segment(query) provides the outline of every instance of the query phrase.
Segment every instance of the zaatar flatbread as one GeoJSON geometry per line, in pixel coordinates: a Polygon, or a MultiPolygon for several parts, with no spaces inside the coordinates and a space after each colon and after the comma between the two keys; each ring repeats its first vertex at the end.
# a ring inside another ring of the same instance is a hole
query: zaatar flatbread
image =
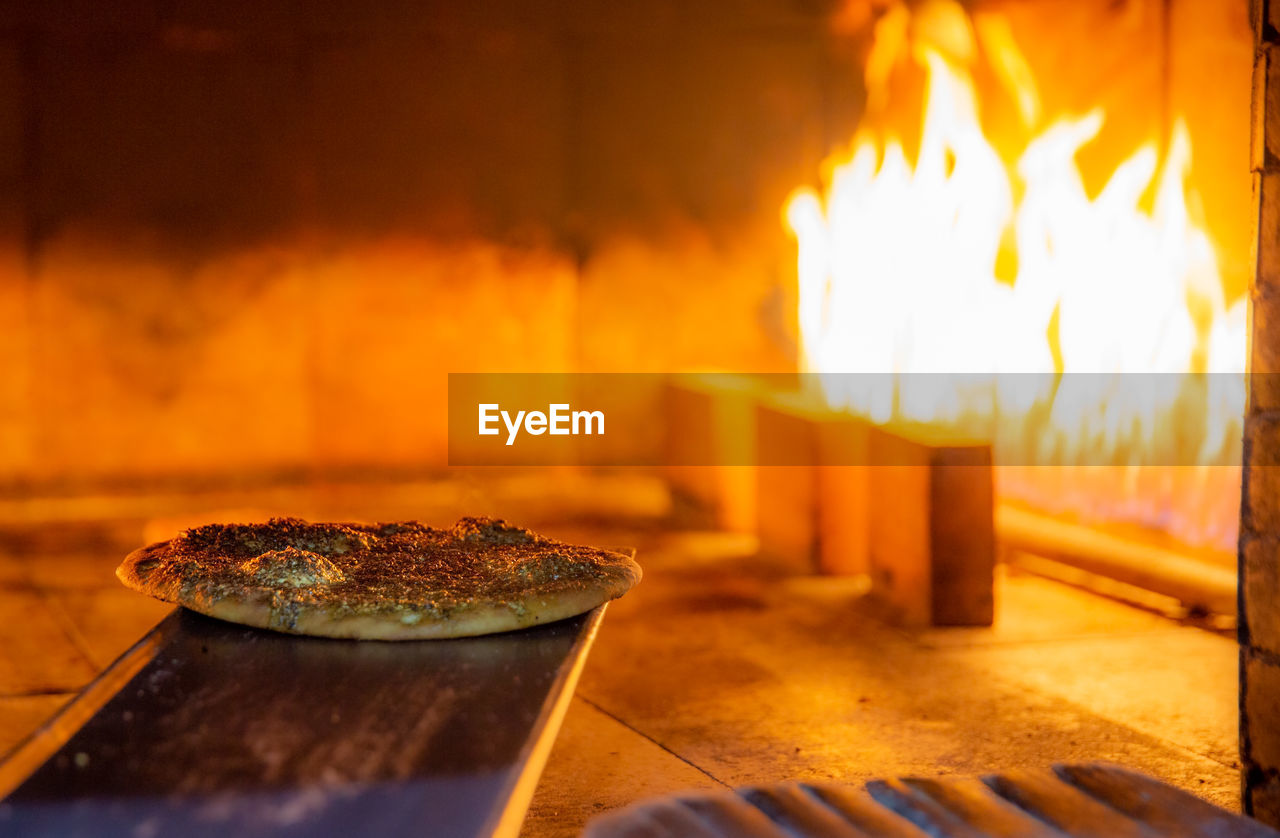
{"type": "Polygon", "coordinates": [[[641,579],[641,568],[628,556],[599,549],[556,542],[498,520],[465,517],[450,529],[435,529],[413,521],[380,524],[312,523],[292,518],[275,518],[264,524],[213,524],[188,530],[177,538],[131,552],[117,570],[117,577],[129,588],[224,620],[296,634],[359,639],[402,640],[469,636],[513,630],[575,616],[622,595],[641,579]]]}

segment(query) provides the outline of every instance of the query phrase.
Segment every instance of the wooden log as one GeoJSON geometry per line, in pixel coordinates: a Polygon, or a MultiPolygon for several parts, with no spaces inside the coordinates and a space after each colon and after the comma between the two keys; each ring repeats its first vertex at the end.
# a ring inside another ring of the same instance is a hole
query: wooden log
{"type": "Polygon", "coordinates": [[[990,451],[987,445],[946,438],[929,429],[875,429],[860,419],[830,409],[811,396],[798,392],[774,393],[729,377],[679,376],[668,389],[668,423],[682,432],[668,444],[669,476],[677,489],[713,507],[720,525],[739,530],[747,506],[763,553],[784,561],[795,573],[872,574],[873,586],[893,619],[908,625],[989,625],[993,616],[994,539],[992,533],[992,488],[990,451]],[[687,466],[699,456],[756,463],[753,491],[743,487],[742,469],[687,466]],[[752,453],[743,453],[743,440],[753,440],[752,453]]]}
{"type": "Polygon", "coordinates": [[[831,410],[800,394],[778,394],[756,406],[757,511],[756,530],[763,553],[786,559],[799,573],[816,571],[836,575],[858,575],[868,573],[868,472],[866,452],[868,425],[857,418],[831,410]]]}
{"type": "Polygon", "coordinates": [[[756,483],[754,470],[756,405],[767,386],[752,376],[721,374],[684,374],[670,377],[664,389],[664,404],[666,432],[664,471],[672,490],[680,499],[705,512],[714,526],[732,532],[752,532],[755,528],[756,483]]]}
{"type": "Polygon", "coordinates": [[[871,463],[868,550],[873,595],[887,606],[890,618],[906,626],[985,626],[993,623],[995,544],[993,514],[994,492],[989,444],[952,438],[936,429],[918,428],[873,428],[869,435],[868,451],[871,463]]]}

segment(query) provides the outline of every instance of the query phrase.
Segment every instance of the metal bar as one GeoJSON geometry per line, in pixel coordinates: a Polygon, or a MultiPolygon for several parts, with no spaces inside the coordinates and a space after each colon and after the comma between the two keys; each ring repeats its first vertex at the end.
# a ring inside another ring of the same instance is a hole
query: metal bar
{"type": "Polygon", "coordinates": [[[1178,599],[1189,609],[1217,614],[1232,615],[1236,614],[1236,574],[1234,568],[1220,567],[1165,547],[1124,538],[1085,526],[1064,521],[1000,503],[996,509],[996,537],[1001,546],[1052,559],[1098,575],[1110,577],[1134,586],[1178,599]]]}

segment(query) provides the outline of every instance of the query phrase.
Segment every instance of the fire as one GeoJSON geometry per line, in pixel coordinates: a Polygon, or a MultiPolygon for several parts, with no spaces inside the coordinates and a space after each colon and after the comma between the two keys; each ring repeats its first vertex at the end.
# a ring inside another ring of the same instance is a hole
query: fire
{"type": "MultiPolygon", "coordinates": [[[[892,373],[893,387],[878,375],[819,376],[827,403],[880,422],[907,421],[953,424],[994,438],[1001,494],[1093,518],[1130,520],[1166,529],[1193,543],[1232,547],[1237,519],[1246,323],[1243,300],[1227,307],[1211,241],[1188,212],[1189,136],[1179,122],[1161,157],[1154,143],[1139,148],[1119,165],[1098,194],[1090,196],[1074,158],[1104,127],[1102,112],[1057,121],[1036,133],[1010,165],[984,134],[975,86],[965,66],[980,39],[1026,120],[1038,119],[1039,97],[1006,25],[991,16],[972,22],[951,3],[934,3],[932,29],[922,24],[909,54],[927,75],[922,124],[914,163],[892,134],[865,129],[829,168],[823,193],[801,188],[788,203],[785,216],[798,241],[799,316],[802,367],[816,373],[892,373]]],[[[900,10],[882,19],[867,68],[872,102],[908,39],[900,10]]]]}

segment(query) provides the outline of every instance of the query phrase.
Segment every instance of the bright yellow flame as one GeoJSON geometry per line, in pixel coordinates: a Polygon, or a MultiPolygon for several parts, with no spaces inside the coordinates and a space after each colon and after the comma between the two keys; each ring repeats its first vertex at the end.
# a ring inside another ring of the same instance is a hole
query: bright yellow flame
{"type": "MultiPolygon", "coordinates": [[[[1086,469],[1061,469],[1048,478],[1038,469],[1005,468],[1001,490],[1087,515],[1133,519],[1166,528],[1193,542],[1231,545],[1235,531],[1245,340],[1244,303],[1226,308],[1212,244],[1187,213],[1185,183],[1192,153],[1187,131],[1178,123],[1162,164],[1154,144],[1140,148],[1118,166],[1099,194],[1089,197],[1074,157],[1103,127],[1101,112],[1052,124],[1026,145],[1011,173],[983,132],[973,82],[955,59],[955,27],[950,25],[946,50],[917,42],[910,52],[928,73],[919,152],[913,167],[898,141],[860,132],[847,155],[833,162],[824,194],[801,188],[788,201],[786,220],[797,238],[802,367],[816,373],[973,374],[971,391],[899,379],[889,388],[876,376],[823,376],[824,395],[830,404],[881,421],[951,422],[995,431],[998,459],[1008,463],[1105,464],[1124,467],[1120,486],[1108,489],[1086,469]],[[1013,242],[1018,266],[1012,283],[997,278],[997,258],[1013,242]],[[1153,469],[1135,464],[1189,462],[1188,451],[1198,454],[1195,467],[1153,469]],[[1119,375],[1114,374],[1226,372],[1235,376],[1119,375]],[[1011,377],[1019,373],[1104,373],[1097,375],[1011,377]]],[[[1040,102],[1006,26],[989,17],[975,29],[1027,121],[1033,120],[1040,102]]],[[[875,49],[868,79],[884,77],[903,49],[905,23],[892,17],[890,48],[875,49]]]]}

